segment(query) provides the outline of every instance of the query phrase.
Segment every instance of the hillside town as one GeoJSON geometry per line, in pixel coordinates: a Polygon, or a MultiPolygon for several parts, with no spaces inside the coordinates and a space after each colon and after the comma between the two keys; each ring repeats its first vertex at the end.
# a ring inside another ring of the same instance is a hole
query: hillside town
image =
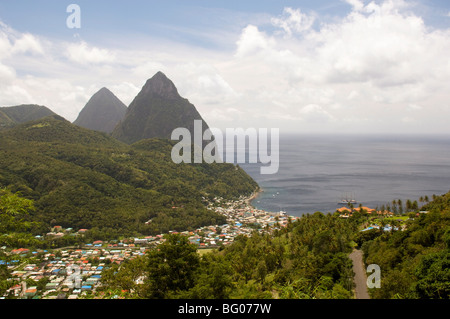
{"type": "MultiPolygon", "coordinates": [[[[0,266],[6,266],[12,273],[10,280],[15,282],[0,298],[45,299],[73,299],[84,298],[101,285],[102,272],[114,264],[120,264],[128,260],[144,255],[148,249],[153,249],[166,240],[163,233],[158,235],[139,238],[131,238],[106,242],[98,240],[78,247],[71,247],[49,250],[32,250],[24,248],[8,250],[8,247],[0,247],[10,257],[6,260],[0,260],[0,266]]],[[[285,227],[299,217],[288,216],[285,212],[271,213],[256,209],[250,204],[250,198],[243,197],[235,201],[225,201],[220,198],[215,198],[213,202],[208,204],[208,208],[226,216],[227,224],[204,226],[192,231],[184,231],[179,233],[187,237],[191,243],[197,245],[199,250],[204,249],[213,249],[231,244],[238,235],[249,236],[255,231],[262,233],[285,227]]],[[[82,235],[90,230],[81,229],[75,232],[71,229],[64,229],[60,226],[53,226],[52,231],[42,236],[62,237],[68,233],[82,235]]],[[[176,230],[168,232],[178,234],[176,230]]]]}

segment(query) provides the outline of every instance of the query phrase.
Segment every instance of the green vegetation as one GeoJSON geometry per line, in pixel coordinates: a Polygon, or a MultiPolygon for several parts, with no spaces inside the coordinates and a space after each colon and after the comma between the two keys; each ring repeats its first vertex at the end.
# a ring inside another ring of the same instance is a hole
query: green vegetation
{"type": "Polygon", "coordinates": [[[57,116],[53,116],[20,125],[0,133],[0,184],[13,192],[19,192],[26,198],[34,201],[35,210],[26,216],[26,221],[35,222],[28,232],[29,236],[45,233],[53,225],[76,229],[86,228],[99,239],[114,239],[121,236],[150,235],[175,230],[190,230],[204,225],[225,223],[225,217],[205,208],[204,200],[216,196],[231,199],[241,195],[249,195],[257,188],[257,184],[241,169],[231,164],[174,164],[169,156],[173,141],[159,139],[144,140],[132,145],[124,144],[105,134],[78,127],[57,116]]]}
{"type": "Polygon", "coordinates": [[[120,287],[127,287],[129,298],[193,298],[197,299],[254,298],[352,298],[352,265],[347,256],[351,251],[351,236],[354,231],[354,224],[335,216],[317,213],[304,217],[272,235],[262,235],[255,232],[251,237],[239,236],[231,246],[200,255],[196,253],[196,246],[189,243],[187,239],[180,235],[167,235],[165,242],[145,256],[121,265],[120,269],[111,267],[102,278],[105,285],[101,295],[108,296],[120,287]],[[136,275],[148,278],[142,285],[135,282],[136,275]],[[135,277],[125,276],[121,275],[129,273],[135,277]],[[142,268],[135,270],[138,263],[142,268]]]}
{"type": "Polygon", "coordinates": [[[39,223],[27,221],[27,218],[35,209],[33,201],[22,197],[18,194],[14,194],[5,188],[0,190],[0,246],[19,247],[38,244],[38,240],[31,235],[32,231],[39,227],[39,223]]]}
{"type": "Polygon", "coordinates": [[[46,107],[38,105],[17,105],[19,106],[7,107],[0,107],[0,130],[3,129],[12,127],[20,123],[23,123],[28,121],[35,120],[48,116],[55,115],[55,113],[46,107]]]}
{"type": "Polygon", "coordinates": [[[124,264],[120,268],[107,270],[116,276],[128,273],[138,274],[149,280],[139,284],[129,278],[127,282],[133,284],[122,286],[116,279],[121,277],[107,276],[101,295],[106,298],[120,287],[127,287],[126,298],[239,298],[326,299],[353,298],[353,276],[352,265],[348,256],[355,245],[364,251],[365,264],[378,264],[381,269],[381,288],[370,289],[371,298],[448,299],[450,291],[450,194],[437,197],[423,207],[429,213],[409,212],[410,219],[407,215],[383,218],[371,216],[365,212],[356,213],[348,219],[340,218],[338,214],[327,215],[317,212],[290,223],[286,229],[263,235],[256,232],[250,237],[239,236],[232,245],[212,251],[195,254],[195,247],[180,235],[167,235],[166,242],[146,256],[124,264]],[[360,231],[369,221],[376,221],[384,226],[377,229],[360,231]],[[393,227],[387,230],[383,228],[388,224],[393,227]],[[400,225],[405,225],[405,229],[401,230],[400,225]],[[137,272],[136,264],[140,265],[137,272]]]}
{"type": "MultiPolygon", "coordinates": [[[[369,289],[373,298],[403,298],[407,299],[424,298],[442,298],[446,299],[450,298],[450,193],[442,196],[436,196],[433,201],[421,208],[429,213],[413,214],[415,220],[408,220],[404,231],[396,230],[394,226],[391,231],[383,231],[374,229],[360,235],[359,242],[364,253],[366,264],[378,264],[382,270],[381,289],[369,289]]],[[[392,219],[386,222],[392,223],[392,219]]]]}
{"type": "MultiPolygon", "coordinates": [[[[259,299],[263,298],[300,299],[353,299],[353,278],[352,265],[348,256],[355,245],[363,250],[366,264],[378,264],[381,269],[381,289],[371,288],[371,298],[448,299],[450,290],[450,193],[443,196],[438,196],[424,207],[428,213],[410,212],[408,220],[406,216],[386,217],[373,217],[364,212],[356,212],[349,218],[343,219],[337,214],[323,214],[319,212],[304,216],[286,227],[271,234],[261,234],[255,231],[251,237],[239,236],[232,245],[198,253],[196,245],[191,244],[185,236],[174,234],[165,235],[165,242],[147,251],[145,255],[128,260],[119,265],[109,264],[110,268],[102,272],[102,285],[96,292],[87,294],[86,298],[184,298],[205,299],[246,298],[259,299]],[[376,229],[360,231],[369,221],[375,221],[383,226],[387,224],[395,226],[388,230],[376,229]],[[400,223],[407,227],[401,231],[400,223]]],[[[28,233],[35,223],[27,221],[27,216],[34,214],[35,208],[32,200],[26,199],[6,189],[1,189],[0,194],[0,221],[3,242],[6,238],[15,238],[13,245],[20,245],[34,239],[28,233]]],[[[0,293],[12,286],[11,272],[3,262],[0,266],[0,293]]],[[[40,282],[29,282],[29,285],[41,287],[47,283],[44,277],[40,282]]],[[[1,251],[1,260],[8,262],[17,257],[7,256],[1,251]]],[[[32,261],[20,260],[24,264],[32,261]]]]}
{"type": "MultiPolygon", "coordinates": [[[[381,271],[381,288],[370,289],[371,298],[422,298],[450,298],[450,193],[419,200],[424,206],[419,208],[417,202],[395,200],[388,206],[396,213],[393,217],[372,216],[366,212],[354,212],[350,218],[342,218],[337,214],[316,213],[304,216],[281,230],[268,234],[253,233],[251,237],[239,236],[232,245],[199,254],[196,246],[180,235],[166,235],[166,241],[144,255],[110,267],[102,273],[103,286],[94,294],[104,298],[119,296],[127,298],[333,298],[353,298],[352,265],[348,256],[355,246],[363,251],[365,264],[379,264],[381,271]],[[369,224],[378,224],[379,228],[363,231],[369,224]]],[[[0,247],[16,248],[21,247],[53,248],[80,244],[82,240],[104,239],[109,240],[127,236],[147,235],[192,229],[205,225],[226,223],[224,217],[205,208],[205,202],[217,196],[229,199],[251,194],[258,186],[240,167],[229,164],[174,164],[169,157],[174,142],[162,139],[146,139],[127,146],[105,134],[78,127],[57,116],[36,120],[0,132],[0,247]],[[90,231],[85,235],[41,240],[34,237],[46,233],[54,225],[75,229],[86,228],[90,231]]],[[[11,271],[5,265],[15,257],[1,249],[0,256],[0,293],[11,287],[11,271]]],[[[46,284],[44,280],[28,284],[42,288],[46,284]]]]}
{"type": "MultiPolygon", "coordinates": [[[[28,213],[34,209],[33,201],[23,198],[17,194],[14,194],[5,189],[0,189],[0,235],[7,233],[16,232],[23,234],[14,239],[18,241],[11,244],[20,244],[20,239],[32,239],[32,236],[26,235],[26,232],[31,228],[31,223],[24,221],[23,219],[28,213]]],[[[6,261],[9,262],[10,258],[0,249],[0,258],[3,262],[0,266],[0,294],[2,294],[11,286],[11,282],[7,279],[10,278],[11,272],[6,266],[6,261]]],[[[6,239],[4,235],[0,237],[0,246],[4,245],[6,239]]]]}

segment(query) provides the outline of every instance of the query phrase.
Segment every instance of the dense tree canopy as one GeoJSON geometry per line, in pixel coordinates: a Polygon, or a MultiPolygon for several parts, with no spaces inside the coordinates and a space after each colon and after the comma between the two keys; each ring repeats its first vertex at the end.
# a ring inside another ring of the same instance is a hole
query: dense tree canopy
{"type": "Polygon", "coordinates": [[[436,196],[434,200],[421,208],[428,213],[421,213],[413,214],[414,218],[410,220],[405,230],[401,231],[394,228],[390,231],[373,230],[371,236],[364,239],[361,244],[364,252],[366,264],[378,264],[382,272],[381,289],[371,289],[371,293],[374,298],[427,298],[437,299],[441,298],[450,299],[450,193],[441,196],[436,196]]]}
{"type": "MultiPolygon", "coordinates": [[[[271,235],[267,234],[263,235],[256,232],[251,237],[239,236],[232,245],[220,250],[204,254],[200,257],[196,252],[197,248],[181,235],[167,235],[165,242],[142,258],[144,265],[140,273],[148,279],[141,285],[136,284],[131,290],[135,292],[132,297],[147,298],[212,298],[216,299],[233,298],[352,298],[352,277],[351,262],[347,256],[351,250],[350,241],[352,226],[336,216],[317,214],[305,216],[284,230],[271,235]],[[312,244],[317,240],[320,244],[312,244]]],[[[108,274],[104,290],[118,287],[108,274]]],[[[135,262],[122,265],[120,272],[129,273],[128,267],[134,267],[135,262]]]]}
{"type": "Polygon", "coordinates": [[[98,234],[104,238],[113,238],[121,235],[154,234],[175,230],[191,229],[205,225],[225,223],[225,218],[205,208],[204,200],[217,196],[229,199],[251,194],[258,186],[242,169],[231,164],[174,164],[169,155],[174,142],[160,139],[142,140],[131,146],[120,142],[103,133],[88,130],[71,124],[60,117],[54,116],[20,125],[0,133],[0,184],[15,192],[20,191],[25,198],[34,200],[36,210],[27,217],[31,221],[39,221],[49,226],[60,225],[64,227],[96,229],[98,234]]]}
{"type": "MultiPolygon", "coordinates": [[[[144,265],[140,274],[149,278],[147,282],[133,287],[130,297],[145,298],[290,298],[300,299],[315,298],[354,298],[352,263],[348,256],[355,245],[364,251],[365,264],[378,264],[381,270],[381,288],[371,288],[371,298],[448,299],[450,291],[450,194],[439,196],[421,209],[427,209],[429,213],[412,213],[403,230],[393,226],[391,230],[377,229],[361,231],[362,227],[375,218],[366,213],[355,213],[351,218],[345,219],[335,215],[318,213],[304,216],[284,229],[268,234],[253,233],[251,237],[243,236],[237,237],[234,243],[224,248],[195,257],[195,247],[178,235],[170,235],[160,252],[156,250],[143,259],[144,265]],[[186,274],[182,283],[171,285],[169,278],[173,278],[173,283],[180,281],[180,271],[186,274]],[[157,294],[156,286],[164,288],[157,294]]],[[[381,219],[383,224],[397,225],[395,218],[381,219]]],[[[109,286],[105,284],[104,289],[108,292],[109,286]]]]}

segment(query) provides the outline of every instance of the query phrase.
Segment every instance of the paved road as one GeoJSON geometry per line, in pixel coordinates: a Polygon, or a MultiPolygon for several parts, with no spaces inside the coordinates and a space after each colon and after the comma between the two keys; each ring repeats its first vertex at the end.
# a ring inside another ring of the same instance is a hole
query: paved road
{"type": "Polygon", "coordinates": [[[367,280],[366,273],[362,257],[362,251],[355,249],[349,256],[353,263],[353,270],[355,274],[354,279],[355,285],[356,299],[370,299],[367,288],[367,280]]]}

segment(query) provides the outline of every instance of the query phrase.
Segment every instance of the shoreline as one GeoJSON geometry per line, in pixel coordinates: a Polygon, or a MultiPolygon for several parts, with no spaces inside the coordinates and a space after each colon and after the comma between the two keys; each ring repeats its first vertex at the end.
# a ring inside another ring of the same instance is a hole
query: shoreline
{"type": "Polygon", "coordinates": [[[259,197],[260,194],[264,192],[263,188],[259,188],[258,190],[253,193],[248,197],[246,197],[243,201],[246,205],[257,211],[262,212],[267,215],[272,216],[277,216],[281,214],[284,214],[289,217],[294,219],[301,218],[297,216],[292,216],[283,211],[280,210],[279,212],[273,212],[258,208],[253,205],[252,205],[251,201],[252,201],[259,197]]]}
{"type": "Polygon", "coordinates": [[[258,189],[258,190],[254,192],[248,197],[243,201],[250,206],[254,207],[255,208],[251,203],[251,201],[252,201],[258,197],[262,192],[264,192],[265,191],[261,188],[258,189]]]}

